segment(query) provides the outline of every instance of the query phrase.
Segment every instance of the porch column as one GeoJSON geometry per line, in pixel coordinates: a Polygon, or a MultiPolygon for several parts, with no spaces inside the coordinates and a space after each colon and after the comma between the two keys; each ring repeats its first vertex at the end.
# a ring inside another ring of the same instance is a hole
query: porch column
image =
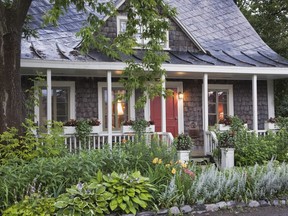
{"type": "Polygon", "coordinates": [[[108,111],[107,120],[108,138],[108,143],[110,147],[111,150],[112,148],[112,75],[111,71],[107,71],[107,103],[108,111]]]}
{"type": "Polygon", "coordinates": [[[161,130],[162,132],[166,132],[166,100],[164,96],[166,88],[166,82],[165,75],[162,75],[162,89],[163,93],[162,91],[161,104],[161,122],[162,120],[161,124],[162,126],[161,125],[161,130]]]}
{"type": "Polygon", "coordinates": [[[52,74],[51,69],[47,69],[47,123],[48,121],[47,128],[47,132],[49,135],[50,131],[50,126],[52,119],[52,83],[51,78],[52,74]]]}
{"type": "Polygon", "coordinates": [[[257,94],[257,75],[253,75],[252,82],[252,86],[253,108],[253,129],[256,134],[258,133],[258,111],[257,94]]]}
{"type": "Polygon", "coordinates": [[[207,146],[208,142],[206,134],[206,131],[208,131],[208,74],[204,74],[203,81],[203,95],[204,93],[203,99],[204,111],[203,109],[204,114],[203,117],[204,121],[203,122],[204,138],[204,153],[206,156],[207,150],[207,146]]]}
{"type": "Polygon", "coordinates": [[[268,108],[268,118],[273,117],[275,117],[275,113],[274,96],[274,80],[267,80],[267,92],[268,108]]]}

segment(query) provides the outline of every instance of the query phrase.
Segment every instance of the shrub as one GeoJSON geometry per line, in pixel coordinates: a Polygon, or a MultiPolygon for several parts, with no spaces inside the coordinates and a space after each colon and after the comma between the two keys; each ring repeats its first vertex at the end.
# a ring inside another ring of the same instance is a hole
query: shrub
{"type": "Polygon", "coordinates": [[[53,215],[55,211],[54,202],[55,204],[55,198],[46,198],[42,197],[37,194],[33,194],[32,196],[25,196],[25,198],[20,202],[13,205],[7,209],[3,212],[3,216],[21,216],[25,215],[29,216],[48,215],[53,215]]]}
{"type": "Polygon", "coordinates": [[[188,134],[183,134],[183,133],[179,135],[175,138],[174,143],[175,146],[177,150],[190,150],[191,148],[194,144],[193,140],[192,139],[188,134]]]}
{"type": "Polygon", "coordinates": [[[0,134],[0,164],[4,164],[9,162],[9,160],[22,159],[28,161],[38,157],[51,157],[63,155],[66,151],[64,143],[64,139],[62,135],[62,124],[58,122],[53,122],[50,129],[50,134],[40,134],[40,137],[36,137],[33,131],[39,129],[35,126],[33,121],[26,119],[23,125],[26,133],[22,136],[18,136],[18,130],[14,128],[10,128],[2,134],[0,134]]]}

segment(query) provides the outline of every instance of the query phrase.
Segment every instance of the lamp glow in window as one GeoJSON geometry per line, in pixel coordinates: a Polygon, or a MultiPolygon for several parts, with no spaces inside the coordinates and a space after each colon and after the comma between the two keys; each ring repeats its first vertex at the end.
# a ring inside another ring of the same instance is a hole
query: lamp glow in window
{"type": "Polygon", "coordinates": [[[121,101],[119,100],[118,99],[117,106],[117,111],[118,115],[124,115],[124,113],[121,101]]]}

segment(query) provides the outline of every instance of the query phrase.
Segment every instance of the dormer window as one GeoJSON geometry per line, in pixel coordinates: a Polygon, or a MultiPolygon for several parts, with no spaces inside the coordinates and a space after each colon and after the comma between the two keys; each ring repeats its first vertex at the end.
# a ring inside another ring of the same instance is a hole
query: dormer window
{"type": "MultiPolygon", "coordinates": [[[[127,21],[127,17],[125,16],[118,16],[117,19],[117,35],[118,35],[125,32],[126,31],[127,21]]],[[[137,29],[138,31],[134,36],[136,40],[137,44],[142,45],[146,45],[149,41],[149,39],[146,39],[142,38],[143,27],[141,26],[137,26],[137,29]]],[[[169,34],[167,30],[166,35],[167,35],[166,38],[167,38],[165,42],[161,43],[163,44],[163,49],[169,49],[169,34]]]]}

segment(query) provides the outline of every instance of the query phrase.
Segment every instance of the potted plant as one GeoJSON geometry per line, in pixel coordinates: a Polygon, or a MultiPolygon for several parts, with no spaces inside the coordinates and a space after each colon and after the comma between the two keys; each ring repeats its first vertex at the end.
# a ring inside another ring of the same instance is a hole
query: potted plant
{"type": "Polygon", "coordinates": [[[101,130],[101,126],[100,128],[101,122],[97,119],[99,118],[90,118],[92,119],[88,120],[88,124],[92,126],[92,130],[91,133],[96,134],[94,133],[99,133],[101,130]]]}
{"type": "Polygon", "coordinates": [[[175,146],[177,151],[177,155],[178,159],[184,162],[187,161],[188,163],[189,159],[189,156],[191,149],[194,144],[194,143],[191,137],[187,134],[182,133],[175,138],[174,142],[173,142],[175,146]]]}
{"type": "Polygon", "coordinates": [[[277,126],[277,122],[276,118],[273,118],[271,117],[266,121],[264,127],[265,125],[265,130],[276,130],[280,128],[277,126]]]}
{"type": "Polygon", "coordinates": [[[71,119],[69,120],[63,124],[64,135],[65,134],[75,134],[76,132],[77,121],[75,119],[71,119]]]}
{"type": "Polygon", "coordinates": [[[222,169],[235,167],[234,166],[234,150],[235,136],[235,132],[231,130],[227,130],[217,134],[218,141],[218,145],[221,151],[221,167],[222,169]]]}
{"type": "Polygon", "coordinates": [[[219,120],[218,125],[218,129],[221,131],[229,130],[230,128],[231,123],[232,125],[232,117],[228,116],[225,116],[225,117],[219,120]]]}

